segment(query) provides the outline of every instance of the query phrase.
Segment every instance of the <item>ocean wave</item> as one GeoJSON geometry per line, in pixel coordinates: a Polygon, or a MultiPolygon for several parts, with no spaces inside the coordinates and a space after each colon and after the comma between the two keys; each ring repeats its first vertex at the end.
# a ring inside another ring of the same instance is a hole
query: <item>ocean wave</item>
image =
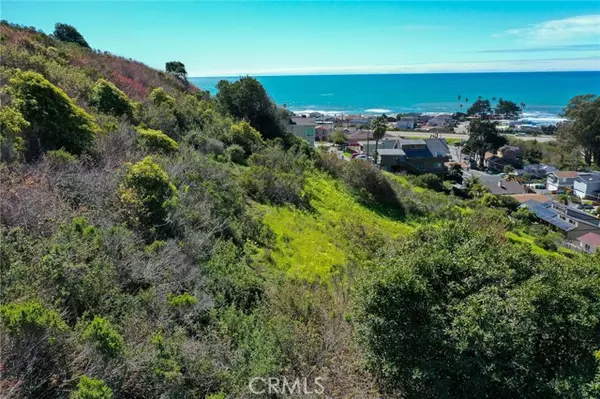
{"type": "Polygon", "coordinates": [[[348,111],[336,110],[328,110],[306,109],[300,110],[296,109],[289,109],[296,114],[303,114],[307,115],[313,113],[319,113],[327,116],[331,116],[346,115],[350,113],[348,111]]]}
{"type": "Polygon", "coordinates": [[[365,112],[370,113],[390,113],[393,111],[389,109],[371,108],[373,109],[366,109],[365,112]]]}

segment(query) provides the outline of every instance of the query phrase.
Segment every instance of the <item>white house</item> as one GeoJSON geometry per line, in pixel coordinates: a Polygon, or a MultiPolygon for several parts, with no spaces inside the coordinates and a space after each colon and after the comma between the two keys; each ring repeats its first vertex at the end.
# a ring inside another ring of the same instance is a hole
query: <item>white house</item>
{"type": "Polygon", "coordinates": [[[582,173],[575,179],[574,184],[574,194],[580,198],[583,199],[587,198],[600,200],[600,173],[592,173],[586,174],[582,173]]]}
{"type": "Polygon", "coordinates": [[[414,129],[416,125],[417,121],[416,118],[412,117],[401,117],[400,120],[396,121],[396,128],[401,129],[414,129]]]}
{"type": "Polygon", "coordinates": [[[454,119],[453,121],[452,115],[446,114],[440,114],[428,120],[427,124],[428,126],[432,126],[445,127],[452,126],[454,123],[454,119]]]}
{"type": "Polygon", "coordinates": [[[547,189],[551,191],[562,191],[568,189],[573,189],[575,179],[579,176],[579,172],[573,171],[559,171],[548,174],[547,179],[547,189]]]}

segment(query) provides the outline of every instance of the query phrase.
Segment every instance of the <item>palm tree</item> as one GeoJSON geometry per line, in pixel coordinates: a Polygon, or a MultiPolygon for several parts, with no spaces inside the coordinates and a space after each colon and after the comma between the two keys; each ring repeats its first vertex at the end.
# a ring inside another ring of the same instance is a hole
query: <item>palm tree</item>
{"type": "Polygon", "coordinates": [[[457,100],[459,104],[459,109],[463,106],[460,104],[461,96],[462,95],[458,95],[457,98],[457,100]]]}
{"type": "Polygon", "coordinates": [[[387,121],[383,116],[379,116],[373,120],[372,125],[373,132],[373,136],[376,142],[375,152],[374,155],[374,160],[377,155],[378,147],[378,143],[384,136],[386,132],[387,128],[387,121]]]}

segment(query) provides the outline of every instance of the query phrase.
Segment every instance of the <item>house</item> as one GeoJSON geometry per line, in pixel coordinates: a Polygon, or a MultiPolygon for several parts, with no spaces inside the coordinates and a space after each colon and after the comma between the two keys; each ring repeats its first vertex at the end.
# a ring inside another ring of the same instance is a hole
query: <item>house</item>
{"type": "Polygon", "coordinates": [[[500,180],[496,183],[486,182],[482,182],[482,185],[486,187],[492,194],[497,195],[509,195],[522,194],[526,193],[526,187],[516,181],[506,180],[500,180]]]}
{"type": "Polygon", "coordinates": [[[585,198],[600,200],[600,173],[592,173],[586,174],[582,173],[575,179],[573,189],[574,187],[574,194],[582,199],[587,199],[585,198]]]}
{"type": "Polygon", "coordinates": [[[324,124],[316,126],[315,131],[315,136],[316,140],[327,140],[329,136],[332,126],[333,125],[322,125],[324,124]]]}
{"type": "Polygon", "coordinates": [[[417,119],[414,117],[401,117],[400,120],[396,121],[395,126],[399,129],[414,129],[417,123],[417,119]]]}
{"type": "Polygon", "coordinates": [[[547,189],[551,191],[564,191],[568,189],[573,189],[575,179],[579,176],[579,172],[573,171],[556,171],[548,174],[547,181],[547,189]]]}
{"type": "Polygon", "coordinates": [[[527,201],[521,205],[526,207],[545,223],[551,226],[555,229],[562,232],[567,240],[572,241],[590,232],[600,234],[600,219],[567,205],[562,204],[554,201],[550,201],[545,203],[540,203],[536,201],[527,201]]]}
{"type": "Polygon", "coordinates": [[[378,157],[377,162],[383,170],[397,170],[401,168],[405,161],[406,155],[403,150],[396,148],[390,149],[384,149],[378,150],[377,157],[378,157]]]}
{"type": "Polygon", "coordinates": [[[295,116],[290,118],[288,126],[289,132],[300,138],[301,138],[307,141],[312,145],[314,145],[315,139],[315,130],[316,124],[312,118],[308,118],[300,116],[295,116]]]}
{"type": "Polygon", "coordinates": [[[519,176],[523,176],[527,174],[531,175],[535,178],[542,178],[546,177],[550,173],[558,171],[556,167],[550,165],[540,164],[530,164],[525,166],[521,169],[516,169],[516,171],[519,176]]]}
{"type": "Polygon", "coordinates": [[[580,249],[585,252],[592,253],[600,250],[600,234],[592,232],[583,235],[577,238],[577,241],[580,249]]]}
{"type": "Polygon", "coordinates": [[[450,159],[450,153],[448,145],[445,139],[432,138],[421,140],[410,140],[404,139],[396,140],[392,148],[386,148],[383,150],[388,150],[393,149],[402,151],[379,151],[377,162],[384,169],[390,171],[404,170],[415,173],[445,173],[447,169],[445,165],[450,159]]]}
{"type": "Polygon", "coordinates": [[[449,127],[454,125],[454,120],[451,115],[447,114],[439,114],[432,118],[427,121],[427,125],[430,126],[445,127],[449,127]]]}
{"type": "Polygon", "coordinates": [[[486,152],[484,162],[486,166],[490,169],[501,171],[503,170],[505,166],[520,166],[520,151],[519,147],[515,146],[510,146],[506,145],[497,150],[495,153],[491,152],[486,152]]]}
{"type": "MultiPolygon", "coordinates": [[[[367,155],[372,156],[375,154],[376,143],[374,139],[370,139],[369,141],[363,140],[357,141],[358,146],[357,151],[358,151],[367,155]]],[[[396,138],[386,137],[382,138],[377,145],[378,151],[382,149],[391,149],[395,147],[397,140],[396,138]]]]}

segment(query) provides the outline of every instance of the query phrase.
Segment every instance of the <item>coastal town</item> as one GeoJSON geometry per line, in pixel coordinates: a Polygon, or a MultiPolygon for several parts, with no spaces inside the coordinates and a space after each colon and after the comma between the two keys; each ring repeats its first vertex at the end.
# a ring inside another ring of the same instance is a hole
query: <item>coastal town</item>
{"type": "Polygon", "coordinates": [[[461,177],[448,179],[452,182],[451,193],[467,197],[473,193],[473,187],[480,191],[477,195],[490,194],[494,196],[510,197],[521,208],[527,209],[537,223],[546,226],[561,235],[560,245],[576,251],[592,253],[600,248],[600,171],[587,168],[583,170],[563,170],[557,165],[530,161],[520,148],[519,142],[555,142],[556,125],[531,123],[517,118],[518,112],[507,118],[482,113],[473,115],[440,113],[436,114],[411,113],[394,116],[356,115],[328,115],[317,112],[306,114],[295,114],[289,118],[289,131],[313,145],[334,153],[340,158],[348,161],[355,159],[376,164],[381,170],[392,173],[414,175],[433,174],[447,180],[448,175],[455,174],[461,177]],[[485,118],[492,123],[499,134],[505,137],[506,144],[486,151],[480,163],[475,154],[465,149],[469,138],[471,122],[485,118]],[[385,121],[385,133],[377,140],[373,127],[379,119],[385,121]]]}

